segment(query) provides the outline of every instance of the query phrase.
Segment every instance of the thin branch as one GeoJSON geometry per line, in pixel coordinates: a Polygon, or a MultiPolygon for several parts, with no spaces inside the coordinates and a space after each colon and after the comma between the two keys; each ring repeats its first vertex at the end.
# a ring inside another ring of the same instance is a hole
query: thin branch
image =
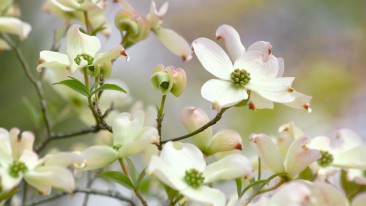
{"type": "MultiPolygon", "coordinates": [[[[164,109],[165,105],[166,95],[162,95],[160,107],[158,110],[157,119],[156,118],[157,123],[157,127],[159,138],[159,142],[161,142],[162,136],[162,124],[164,117],[164,109]]],[[[161,150],[162,148],[162,144],[159,144],[158,149],[161,150]]]]}
{"type": "Polygon", "coordinates": [[[209,122],[204,125],[200,128],[188,134],[178,137],[174,138],[169,140],[161,141],[161,145],[167,143],[169,141],[176,141],[185,139],[197,134],[204,131],[205,130],[211,126],[217,123],[222,117],[223,113],[231,107],[226,107],[228,108],[222,108],[221,111],[216,114],[215,118],[214,118],[209,122]]]}
{"type": "Polygon", "coordinates": [[[42,115],[45,125],[48,137],[52,135],[52,133],[50,121],[47,110],[47,104],[44,97],[44,94],[41,82],[34,77],[30,71],[29,66],[21,50],[15,45],[7,34],[1,33],[1,34],[3,38],[10,46],[15,53],[18,59],[25,74],[36,90],[36,92],[40,101],[40,104],[42,115]]]}
{"type": "MultiPolygon", "coordinates": [[[[119,200],[125,202],[129,203],[129,205],[134,206],[136,205],[132,200],[124,196],[118,192],[116,191],[103,191],[95,189],[88,189],[78,188],[73,191],[73,193],[82,193],[94,195],[104,196],[114,198],[119,200]]],[[[39,200],[35,200],[24,205],[27,206],[33,206],[52,201],[62,197],[70,195],[70,193],[64,192],[39,200]]]]}
{"type": "Polygon", "coordinates": [[[35,150],[37,153],[44,149],[50,142],[57,139],[68,138],[77,136],[92,133],[96,133],[105,128],[103,128],[94,126],[94,127],[87,128],[77,131],[65,133],[53,134],[38,145],[35,149],[35,150]]]}

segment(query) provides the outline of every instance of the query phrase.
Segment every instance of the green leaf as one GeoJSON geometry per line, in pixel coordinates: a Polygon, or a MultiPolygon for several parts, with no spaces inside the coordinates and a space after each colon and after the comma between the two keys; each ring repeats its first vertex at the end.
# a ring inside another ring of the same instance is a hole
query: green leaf
{"type": "Polygon", "coordinates": [[[170,201],[170,202],[174,202],[173,201],[177,196],[178,194],[179,196],[179,192],[166,185],[164,185],[164,188],[167,195],[170,201]]]}
{"type": "Polygon", "coordinates": [[[55,85],[59,84],[64,85],[83,95],[87,97],[89,97],[89,92],[85,85],[83,83],[76,79],[72,77],[69,78],[72,78],[68,80],[64,80],[60,82],[52,84],[55,85]]]}
{"type": "Polygon", "coordinates": [[[104,90],[112,90],[119,91],[124,93],[128,93],[126,91],[117,85],[113,84],[104,84],[97,89],[91,92],[91,96],[95,94],[104,90]]]}
{"type": "Polygon", "coordinates": [[[350,181],[347,180],[347,172],[343,170],[342,169],[340,178],[341,184],[341,185],[344,191],[348,197],[352,197],[352,198],[357,195],[357,194],[366,190],[366,186],[365,185],[361,185],[354,182],[350,181]]]}
{"type": "Polygon", "coordinates": [[[137,186],[138,174],[137,170],[133,162],[128,158],[124,158],[127,162],[127,167],[128,173],[134,185],[137,186]]]}
{"type": "Polygon", "coordinates": [[[141,185],[144,178],[146,174],[145,168],[144,171],[143,169],[138,177],[137,181],[135,185],[137,190],[139,189],[140,185],[141,185]]]}
{"type": "Polygon", "coordinates": [[[123,173],[122,172],[114,171],[108,171],[100,174],[97,176],[104,178],[109,179],[124,186],[129,189],[134,190],[135,187],[133,183],[129,177],[123,173]]]}

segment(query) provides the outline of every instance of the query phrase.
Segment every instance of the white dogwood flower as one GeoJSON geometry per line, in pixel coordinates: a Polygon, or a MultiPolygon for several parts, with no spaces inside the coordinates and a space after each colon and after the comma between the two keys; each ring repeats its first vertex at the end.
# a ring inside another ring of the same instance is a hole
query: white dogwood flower
{"type": "Polygon", "coordinates": [[[301,172],[312,163],[320,158],[322,156],[318,150],[308,148],[306,145],[312,140],[309,137],[303,136],[294,140],[290,145],[285,156],[282,156],[278,148],[271,138],[263,134],[257,134],[251,136],[250,140],[252,144],[256,150],[261,159],[274,173],[287,173],[287,176],[291,179],[296,178],[299,173],[301,172]]]}
{"type": "Polygon", "coordinates": [[[273,56],[271,46],[268,42],[260,41],[253,44],[246,50],[242,44],[238,32],[232,27],[228,25],[223,25],[218,28],[216,34],[217,38],[223,38],[227,49],[232,59],[232,61],[220,46],[211,40],[204,38],[196,39],[192,44],[195,53],[204,68],[219,79],[211,79],[204,84],[201,90],[202,96],[209,101],[213,102],[213,108],[219,110],[220,108],[232,106],[248,98],[248,91],[251,91],[249,106],[251,109],[262,108],[273,108],[273,102],[288,103],[294,107],[299,107],[299,104],[306,104],[302,102],[310,99],[295,91],[291,86],[294,79],[293,77],[282,77],[283,71],[283,60],[273,56]]]}
{"type": "Polygon", "coordinates": [[[168,142],[164,146],[159,156],[153,156],[147,169],[147,174],[154,175],[165,184],[178,191],[188,199],[194,202],[204,204],[215,206],[221,206],[225,205],[225,195],[220,191],[205,185],[219,180],[228,180],[244,176],[252,176],[253,170],[249,160],[241,154],[235,154],[229,155],[217,161],[206,166],[206,163],[202,153],[196,146],[188,143],[168,142]]]}
{"type": "MultiPolygon", "coordinates": [[[[366,145],[360,137],[353,131],[349,129],[339,129],[335,138],[331,138],[324,136],[319,136],[314,138],[308,146],[311,148],[321,151],[322,157],[313,165],[313,169],[317,171],[318,176],[325,178],[334,174],[341,169],[353,169],[366,170],[366,164],[365,160],[366,154],[366,145]]],[[[349,176],[351,180],[352,175],[356,175],[354,173],[349,176]]]]}
{"type": "Polygon", "coordinates": [[[37,154],[33,150],[34,135],[30,132],[24,132],[20,133],[20,130],[15,128],[10,130],[10,132],[0,127],[0,170],[1,188],[5,191],[9,191],[18,185],[23,178],[29,184],[35,187],[42,194],[49,194],[52,187],[60,188],[69,192],[73,191],[75,187],[75,183],[73,175],[66,167],[71,164],[80,162],[81,156],[75,153],[61,153],[53,155],[48,155],[40,160],[37,154]]]}
{"type": "Polygon", "coordinates": [[[153,127],[143,125],[144,121],[144,112],[140,110],[131,115],[130,113],[122,113],[116,116],[114,120],[112,125],[113,133],[113,146],[107,146],[101,145],[93,146],[88,148],[81,153],[84,158],[84,162],[76,167],[80,168],[82,170],[91,170],[103,167],[110,164],[119,158],[127,157],[143,151],[148,145],[153,144],[159,144],[159,137],[157,129],[153,127]]]}
{"type": "Polygon", "coordinates": [[[67,33],[66,42],[67,54],[51,51],[40,51],[40,57],[39,64],[37,67],[38,72],[44,67],[56,69],[66,69],[73,73],[77,70],[86,67],[93,70],[93,71],[97,69],[96,67],[102,66],[106,63],[123,55],[127,57],[124,48],[120,45],[113,49],[103,53],[96,53],[100,50],[101,46],[100,40],[94,36],[90,36],[81,32],[79,25],[72,25],[69,29],[67,33]]]}

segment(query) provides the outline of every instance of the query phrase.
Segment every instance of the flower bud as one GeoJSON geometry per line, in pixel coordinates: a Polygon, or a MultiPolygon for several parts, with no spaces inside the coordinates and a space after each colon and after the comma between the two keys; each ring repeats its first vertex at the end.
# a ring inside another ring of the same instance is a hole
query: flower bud
{"type": "Polygon", "coordinates": [[[157,66],[156,66],[151,77],[151,82],[154,88],[158,89],[162,91],[163,95],[165,95],[172,89],[173,85],[173,78],[170,72],[165,71],[163,65],[159,65],[157,66]]]}
{"type": "MultiPolygon", "coordinates": [[[[206,113],[202,110],[198,108],[194,107],[185,107],[181,113],[181,120],[184,125],[189,132],[192,132],[196,130],[204,125],[210,121],[210,120],[206,113]]],[[[197,147],[203,151],[206,151],[207,148],[211,142],[212,136],[212,128],[210,127],[205,130],[191,137],[194,143],[197,147]]]]}
{"type": "Polygon", "coordinates": [[[118,13],[115,17],[115,24],[118,29],[122,31],[126,32],[123,39],[124,46],[127,48],[132,45],[147,38],[150,32],[150,25],[148,21],[144,18],[140,16],[137,12],[131,9],[129,10],[123,10],[118,13]]]}
{"type": "Polygon", "coordinates": [[[206,151],[206,155],[211,155],[215,153],[220,152],[235,150],[236,149],[241,150],[242,148],[242,141],[241,137],[239,133],[233,130],[222,130],[220,131],[214,135],[209,146],[206,151]]]}
{"type": "Polygon", "coordinates": [[[187,80],[185,71],[181,68],[168,67],[167,69],[166,67],[167,72],[170,73],[173,78],[173,85],[170,91],[171,93],[177,97],[181,95],[183,92],[185,88],[187,80]]]}

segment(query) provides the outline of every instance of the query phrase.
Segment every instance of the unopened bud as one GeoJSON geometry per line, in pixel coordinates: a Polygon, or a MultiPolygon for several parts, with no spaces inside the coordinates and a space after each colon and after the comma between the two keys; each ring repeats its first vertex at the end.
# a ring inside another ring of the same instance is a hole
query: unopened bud
{"type": "Polygon", "coordinates": [[[177,97],[181,95],[183,92],[185,88],[187,80],[185,71],[181,68],[168,67],[166,70],[170,73],[173,78],[173,86],[170,91],[171,93],[177,97]]]}
{"type": "Polygon", "coordinates": [[[144,18],[139,15],[136,11],[132,10],[123,10],[118,13],[115,17],[115,24],[118,29],[122,31],[126,32],[123,40],[125,48],[126,48],[133,45],[134,44],[147,38],[150,32],[150,23],[144,18]]]}
{"type": "MultiPolygon", "coordinates": [[[[206,113],[202,110],[198,108],[194,107],[185,107],[181,113],[181,120],[184,125],[189,132],[192,132],[200,128],[209,122],[210,120],[206,113]]],[[[211,127],[210,127],[205,130],[191,137],[195,145],[203,151],[206,151],[207,148],[211,142],[212,136],[212,131],[211,127]]]]}
{"type": "Polygon", "coordinates": [[[206,151],[206,155],[211,155],[220,152],[235,150],[241,150],[242,148],[242,139],[239,133],[233,130],[221,130],[212,137],[211,143],[206,151]]]}
{"type": "Polygon", "coordinates": [[[157,66],[156,66],[151,77],[151,82],[154,88],[161,90],[164,95],[166,95],[172,89],[173,85],[173,79],[172,74],[165,70],[164,69],[163,65],[159,65],[157,66]]]}

